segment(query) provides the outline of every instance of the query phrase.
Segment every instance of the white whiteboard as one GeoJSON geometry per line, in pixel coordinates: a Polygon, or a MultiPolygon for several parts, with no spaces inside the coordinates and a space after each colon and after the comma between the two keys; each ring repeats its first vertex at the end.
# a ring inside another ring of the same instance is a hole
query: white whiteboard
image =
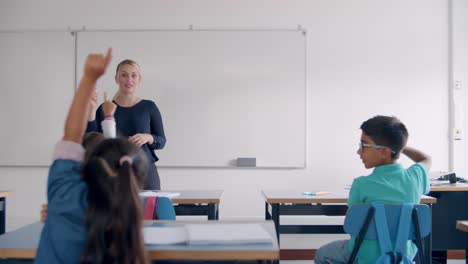
{"type": "Polygon", "coordinates": [[[89,52],[104,52],[108,46],[114,49],[114,57],[108,73],[98,84],[99,92],[108,91],[111,95],[115,93],[117,88],[114,79],[116,64],[125,58],[134,59],[140,64],[143,74],[141,85],[137,93],[140,97],[155,101],[161,111],[167,139],[166,148],[156,151],[161,160],[157,164],[164,166],[223,167],[235,165],[237,157],[256,157],[258,167],[305,167],[306,129],[306,46],[305,35],[300,31],[244,31],[240,30],[224,31],[180,31],[175,31],[99,32],[79,32],[77,43],[77,77],[81,77],[83,61],[89,52]]]}
{"type": "Polygon", "coordinates": [[[68,110],[71,99],[74,93],[74,37],[68,32],[20,32],[12,33],[0,32],[0,75],[2,86],[2,92],[0,98],[0,118],[2,125],[0,132],[0,144],[2,148],[0,152],[0,166],[42,166],[49,165],[52,160],[52,151],[55,144],[63,135],[64,120],[68,110]]]}

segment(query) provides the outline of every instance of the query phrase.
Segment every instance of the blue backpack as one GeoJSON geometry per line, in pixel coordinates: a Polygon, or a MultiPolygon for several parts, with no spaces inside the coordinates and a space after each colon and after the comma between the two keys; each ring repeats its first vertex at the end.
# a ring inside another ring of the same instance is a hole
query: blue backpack
{"type": "Polygon", "coordinates": [[[381,254],[376,263],[409,263],[412,261],[406,255],[406,249],[407,241],[411,240],[415,242],[418,249],[419,262],[422,264],[426,261],[429,253],[425,251],[423,237],[430,235],[431,227],[431,214],[430,209],[427,205],[417,204],[393,204],[374,203],[370,204],[357,204],[350,207],[346,216],[344,227],[344,231],[356,239],[349,259],[346,263],[350,264],[355,262],[359,250],[364,240],[373,240],[379,243],[381,254]]]}
{"type": "Polygon", "coordinates": [[[376,260],[375,264],[395,264],[399,263],[406,264],[411,264],[413,261],[406,256],[406,247],[412,221],[412,216],[413,204],[402,204],[398,228],[394,248],[390,239],[390,238],[384,204],[380,203],[372,203],[375,209],[375,220],[378,239],[382,255],[376,260]]]}

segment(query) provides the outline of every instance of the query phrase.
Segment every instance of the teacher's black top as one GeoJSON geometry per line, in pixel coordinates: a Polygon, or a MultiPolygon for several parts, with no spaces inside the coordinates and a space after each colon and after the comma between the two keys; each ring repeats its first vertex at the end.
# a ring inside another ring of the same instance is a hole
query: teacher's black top
{"type": "MultiPolygon", "coordinates": [[[[158,161],[158,158],[153,150],[165,148],[166,140],[161,115],[159,109],[153,101],[149,100],[142,100],[131,107],[124,107],[120,106],[114,101],[113,101],[117,106],[114,116],[116,123],[117,136],[124,137],[128,137],[140,133],[151,134],[154,140],[152,144],[144,144],[142,147],[151,163],[158,161]]],[[[86,132],[98,132],[102,133],[101,123],[104,119],[101,105],[96,111],[96,118],[94,121],[88,122],[86,132]]]]}

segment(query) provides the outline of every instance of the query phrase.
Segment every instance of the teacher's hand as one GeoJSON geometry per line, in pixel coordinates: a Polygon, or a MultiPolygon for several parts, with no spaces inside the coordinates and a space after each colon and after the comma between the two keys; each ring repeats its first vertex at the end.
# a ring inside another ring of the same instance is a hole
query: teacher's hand
{"type": "Polygon", "coordinates": [[[139,146],[141,146],[147,143],[152,144],[154,140],[153,136],[150,134],[139,133],[129,137],[128,140],[133,143],[139,146]]]}

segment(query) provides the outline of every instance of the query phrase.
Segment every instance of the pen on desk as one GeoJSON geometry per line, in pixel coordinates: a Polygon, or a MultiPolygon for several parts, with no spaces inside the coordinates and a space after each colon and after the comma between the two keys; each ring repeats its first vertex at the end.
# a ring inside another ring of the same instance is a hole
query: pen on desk
{"type": "Polygon", "coordinates": [[[330,194],[330,192],[324,191],[320,191],[316,192],[303,192],[303,195],[308,196],[318,196],[330,194]]]}

